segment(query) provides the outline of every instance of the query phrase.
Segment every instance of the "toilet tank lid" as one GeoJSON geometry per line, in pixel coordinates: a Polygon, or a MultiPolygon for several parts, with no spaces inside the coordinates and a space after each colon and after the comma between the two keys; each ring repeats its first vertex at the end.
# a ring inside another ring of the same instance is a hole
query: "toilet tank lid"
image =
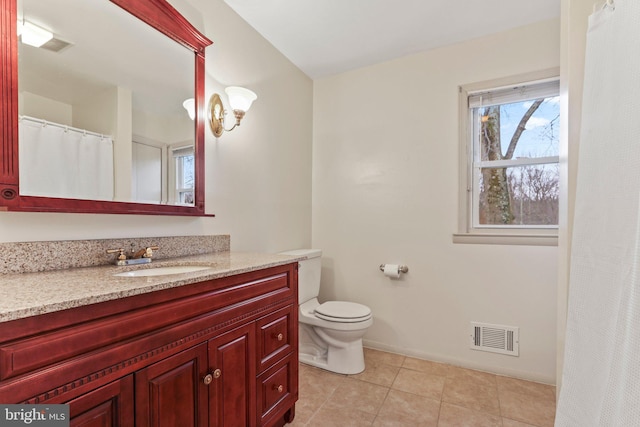
{"type": "Polygon", "coordinates": [[[322,251],[319,249],[299,249],[295,250],[291,250],[282,252],[279,253],[283,255],[296,256],[304,256],[308,258],[314,258],[319,257],[322,255],[322,251]]]}

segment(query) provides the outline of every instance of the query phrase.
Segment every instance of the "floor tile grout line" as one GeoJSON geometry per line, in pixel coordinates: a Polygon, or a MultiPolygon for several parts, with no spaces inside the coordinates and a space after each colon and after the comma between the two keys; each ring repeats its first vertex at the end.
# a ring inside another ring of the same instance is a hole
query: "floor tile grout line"
{"type": "Polygon", "coordinates": [[[384,398],[373,419],[371,424],[372,426],[378,417],[379,417],[380,413],[381,410],[389,396],[391,389],[390,387],[385,387],[387,390],[384,398]]]}
{"type": "Polygon", "coordinates": [[[500,387],[498,382],[498,378],[496,375],[495,379],[496,385],[496,390],[498,402],[498,406],[499,412],[501,419],[502,424],[504,424],[504,418],[501,399],[500,396],[500,387]]]}

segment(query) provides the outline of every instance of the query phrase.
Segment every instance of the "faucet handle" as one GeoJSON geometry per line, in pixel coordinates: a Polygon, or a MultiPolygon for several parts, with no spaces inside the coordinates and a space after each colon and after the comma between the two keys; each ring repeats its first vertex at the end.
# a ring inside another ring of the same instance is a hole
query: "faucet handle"
{"type": "Polygon", "coordinates": [[[157,250],[160,248],[157,246],[149,246],[151,247],[147,247],[143,256],[145,258],[152,258],[154,249],[155,250],[157,250]]]}
{"type": "Polygon", "coordinates": [[[119,253],[119,255],[117,257],[118,260],[126,260],[126,257],[125,252],[123,248],[118,248],[120,249],[110,249],[106,250],[106,253],[110,254],[115,253],[119,253]]]}

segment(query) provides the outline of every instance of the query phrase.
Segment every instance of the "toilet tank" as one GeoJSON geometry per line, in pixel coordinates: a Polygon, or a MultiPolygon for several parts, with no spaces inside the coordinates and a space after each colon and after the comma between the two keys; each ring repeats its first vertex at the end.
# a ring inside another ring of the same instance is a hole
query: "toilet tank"
{"type": "Polygon", "coordinates": [[[320,287],[321,269],[321,259],[322,251],[318,249],[300,249],[281,252],[282,255],[299,256],[307,256],[306,260],[299,261],[300,267],[298,273],[298,303],[301,304],[318,296],[320,287]]]}

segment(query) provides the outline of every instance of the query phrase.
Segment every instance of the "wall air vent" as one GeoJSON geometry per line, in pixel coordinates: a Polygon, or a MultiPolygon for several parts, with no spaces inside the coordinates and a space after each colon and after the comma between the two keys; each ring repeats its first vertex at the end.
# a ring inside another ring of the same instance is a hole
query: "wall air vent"
{"type": "Polygon", "coordinates": [[[519,328],[517,327],[471,322],[470,343],[470,348],[476,350],[505,354],[513,356],[519,356],[519,328]]]}

